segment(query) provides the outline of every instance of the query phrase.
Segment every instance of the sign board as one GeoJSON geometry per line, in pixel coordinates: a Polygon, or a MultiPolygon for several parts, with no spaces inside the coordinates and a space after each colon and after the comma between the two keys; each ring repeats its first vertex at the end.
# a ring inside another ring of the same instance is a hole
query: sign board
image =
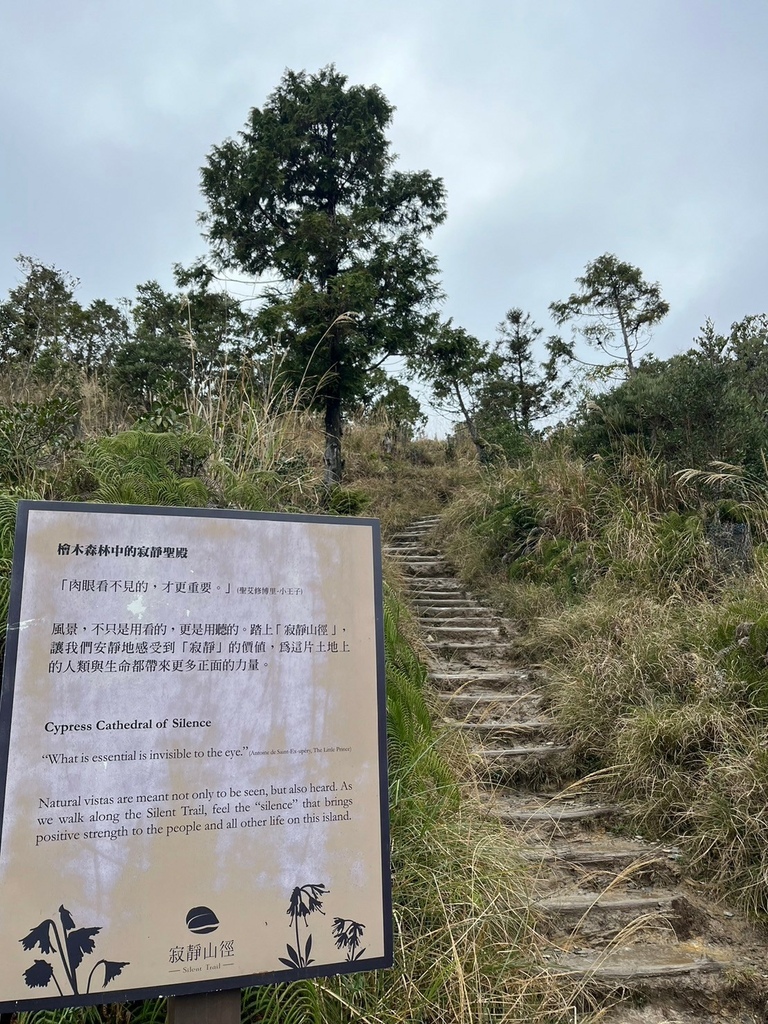
{"type": "Polygon", "coordinates": [[[19,503],[0,729],[0,1010],[31,1009],[193,993],[391,966],[392,949],[388,843],[380,539],[376,520],[199,510],[26,501],[19,503]]]}

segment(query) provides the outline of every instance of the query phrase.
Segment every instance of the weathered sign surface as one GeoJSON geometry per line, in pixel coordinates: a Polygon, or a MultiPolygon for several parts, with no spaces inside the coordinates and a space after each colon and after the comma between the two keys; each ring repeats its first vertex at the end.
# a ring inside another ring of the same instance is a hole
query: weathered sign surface
{"type": "Polygon", "coordinates": [[[186,993],[388,966],[392,956],[388,853],[379,524],[373,520],[161,508],[22,502],[19,509],[7,650],[0,715],[0,1009],[107,1002],[158,994],[186,993]]]}

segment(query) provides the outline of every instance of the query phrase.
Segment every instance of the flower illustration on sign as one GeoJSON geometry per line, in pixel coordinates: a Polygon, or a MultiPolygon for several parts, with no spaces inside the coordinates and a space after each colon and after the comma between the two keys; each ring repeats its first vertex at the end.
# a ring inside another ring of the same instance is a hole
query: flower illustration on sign
{"type": "MultiPolygon", "coordinates": [[[[44,956],[57,955],[65,978],[74,995],[80,995],[77,972],[83,961],[84,956],[92,953],[95,947],[94,937],[101,931],[101,927],[77,928],[69,911],[62,904],[59,908],[60,931],[55,919],[46,919],[35,927],[23,938],[19,940],[26,951],[37,947],[44,956]]],[[[29,988],[46,988],[52,979],[61,996],[65,995],[52,962],[42,959],[35,959],[33,965],[23,972],[25,982],[29,988]]],[[[129,962],[119,962],[100,959],[94,964],[87,978],[85,993],[91,992],[91,985],[98,968],[103,965],[104,970],[103,989],[119,975],[129,962]]]]}
{"type": "Polygon", "coordinates": [[[327,895],[329,891],[324,884],[307,884],[293,888],[290,899],[289,906],[286,912],[290,917],[289,925],[295,929],[296,941],[296,948],[287,943],[288,960],[280,956],[279,961],[289,968],[301,968],[309,966],[313,961],[310,957],[312,946],[312,934],[308,935],[302,952],[299,937],[299,921],[303,919],[307,928],[309,927],[308,917],[316,911],[323,914],[321,896],[327,895]]]}
{"type": "Polygon", "coordinates": [[[360,959],[365,951],[365,947],[357,950],[360,945],[365,925],[350,919],[335,917],[333,923],[332,931],[337,949],[347,949],[347,961],[354,961],[360,959]]]}

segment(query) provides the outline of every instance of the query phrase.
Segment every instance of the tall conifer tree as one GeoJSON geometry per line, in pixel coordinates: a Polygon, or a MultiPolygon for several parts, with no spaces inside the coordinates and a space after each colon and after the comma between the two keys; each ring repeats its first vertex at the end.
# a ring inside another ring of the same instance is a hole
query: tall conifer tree
{"type": "Polygon", "coordinates": [[[331,65],[314,74],[287,71],[262,108],[253,108],[240,135],[213,148],[202,171],[202,190],[208,206],[201,219],[216,266],[275,279],[266,289],[261,324],[284,347],[287,369],[310,391],[325,420],[325,480],[330,486],[341,481],[343,466],[341,447],[344,411],[363,394],[367,375],[390,355],[408,355],[424,343],[434,324],[432,306],[439,294],[436,260],[422,242],[445,217],[443,182],[426,171],[408,173],[396,170],[387,134],[394,110],[378,87],[353,86],[331,65]]]}

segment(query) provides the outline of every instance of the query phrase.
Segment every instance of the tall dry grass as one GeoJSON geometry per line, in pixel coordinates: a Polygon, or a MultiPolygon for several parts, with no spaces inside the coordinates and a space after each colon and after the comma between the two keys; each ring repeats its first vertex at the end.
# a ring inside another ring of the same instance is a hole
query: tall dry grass
{"type": "Polygon", "coordinates": [[[459,495],[442,520],[444,536],[456,566],[475,588],[491,594],[520,624],[516,656],[548,666],[549,696],[561,735],[571,745],[570,767],[581,772],[596,771],[596,786],[628,803],[638,829],[682,844],[689,870],[755,913],[768,916],[768,861],[757,838],[764,827],[768,738],[768,546],[761,543],[768,525],[768,479],[747,479],[736,467],[716,466],[711,473],[672,474],[660,460],[633,447],[611,464],[576,459],[561,448],[542,444],[525,465],[508,467],[459,495]],[[720,527],[722,514],[745,524],[755,543],[742,559],[724,559],[712,539],[712,523],[720,527]]]}

